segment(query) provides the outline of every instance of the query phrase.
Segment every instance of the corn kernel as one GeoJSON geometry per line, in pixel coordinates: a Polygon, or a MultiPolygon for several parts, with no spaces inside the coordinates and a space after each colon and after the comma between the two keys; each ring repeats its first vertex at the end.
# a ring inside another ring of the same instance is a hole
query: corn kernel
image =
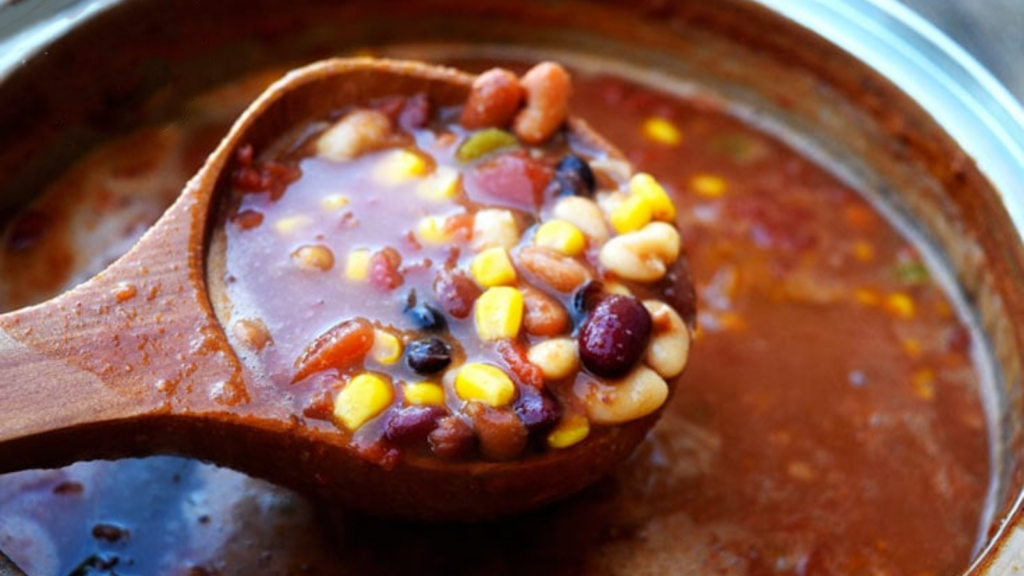
{"type": "Polygon", "coordinates": [[[635,174],[630,180],[629,185],[630,195],[638,196],[645,199],[651,211],[652,218],[656,220],[671,222],[676,218],[676,207],[662,185],[652,175],[643,172],[635,174]]]}
{"type": "Polygon", "coordinates": [[[507,405],[513,400],[515,393],[515,387],[510,377],[500,369],[491,365],[479,363],[469,363],[460,368],[455,378],[455,390],[460,398],[467,401],[476,400],[493,407],[501,407],[507,405]]]}
{"type": "Polygon", "coordinates": [[[290,234],[299,229],[307,227],[310,223],[310,219],[306,216],[299,215],[295,216],[290,216],[280,219],[274,224],[275,230],[282,234],[290,234]]]}
{"type": "Polygon", "coordinates": [[[678,146],[682,141],[682,133],[676,126],[666,119],[658,117],[650,117],[643,122],[642,129],[643,134],[649,139],[657,143],[669,146],[678,146]]]}
{"type": "Polygon", "coordinates": [[[874,248],[869,242],[862,240],[858,240],[853,243],[852,250],[853,248],[853,254],[858,260],[866,262],[872,260],[874,257],[874,248]]]}
{"type": "Polygon", "coordinates": [[[892,293],[887,296],[885,302],[885,308],[892,314],[900,318],[907,319],[912,318],[916,312],[916,308],[914,302],[910,296],[904,293],[892,293]]]}
{"type": "Polygon", "coordinates": [[[449,200],[456,197],[459,190],[459,185],[461,177],[458,171],[451,167],[447,166],[439,166],[435,171],[417,185],[417,194],[422,198],[434,201],[440,201],[449,200]]]}
{"type": "Polygon", "coordinates": [[[474,278],[481,286],[490,287],[512,284],[516,279],[516,271],[505,249],[501,247],[494,247],[485,250],[474,257],[470,266],[470,270],[474,278]]]}
{"type": "Polygon", "coordinates": [[[369,271],[371,256],[369,250],[365,249],[356,249],[349,253],[346,261],[345,274],[346,278],[353,281],[363,281],[367,279],[369,271]]]}
{"type": "Polygon", "coordinates": [[[547,443],[552,448],[558,449],[570,447],[584,440],[589,435],[590,429],[589,422],[583,415],[573,415],[562,419],[551,433],[547,436],[547,443]]]}
{"type": "Polygon", "coordinates": [[[382,185],[396,185],[425,176],[429,168],[425,160],[419,155],[404,149],[396,149],[385,153],[373,170],[372,177],[375,182],[382,185]]]}
{"type": "Polygon", "coordinates": [[[385,330],[374,328],[374,340],[368,355],[378,363],[385,365],[391,365],[398,361],[402,355],[403,347],[401,341],[393,334],[385,330]]]}
{"type": "Polygon", "coordinates": [[[338,211],[345,207],[350,203],[350,199],[346,196],[341,194],[331,194],[321,199],[321,205],[325,211],[332,212],[338,211]]]}
{"type": "Polygon", "coordinates": [[[444,405],[444,390],[440,385],[428,382],[409,383],[403,387],[405,399],[409,404],[416,405],[444,405]]]}
{"type": "Polygon", "coordinates": [[[924,400],[933,400],[935,393],[935,375],[932,370],[925,368],[917,371],[912,375],[911,384],[912,389],[915,395],[924,400]]]}
{"type": "Polygon", "coordinates": [[[912,359],[917,359],[922,355],[923,349],[919,340],[913,338],[909,338],[902,341],[902,347],[905,354],[912,359]]]}
{"type": "Polygon", "coordinates": [[[869,288],[857,288],[854,293],[854,297],[857,302],[863,306],[872,307],[878,306],[881,302],[881,295],[876,291],[869,288]]]}
{"type": "Polygon", "coordinates": [[[617,233],[624,234],[642,229],[652,220],[652,211],[650,203],[644,197],[637,195],[631,195],[626,198],[611,211],[609,219],[617,233]]]}
{"type": "Polygon", "coordinates": [[[425,217],[420,220],[417,226],[416,235],[418,239],[425,243],[432,244],[443,244],[449,242],[452,238],[452,233],[447,224],[447,216],[431,215],[425,217]]]}
{"type": "Polygon", "coordinates": [[[585,237],[579,228],[568,222],[556,219],[546,222],[539,227],[534,238],[536,244],[552,248],[568,256],[573,257],[578,255],[584,250],[586,243],[585,237]]]}
{"type": "Polygon", "coordinates": [[[698,174],[691,179],[690,184],[694,192],[698,195],[707,198],[718,198],[724,195],[727,190],[727,184],[725,180],[719,176],[707,174],[698,174]]]}
{"type": "Polygon", "coordinates": [[[477,300],[475,306],[475,322],[477,331],[480,338],[485,341],[491,341],[509,338],[514,338],[518,335],[522,322],[524,307],[523,295],[515,288],[500,286],[487,289],[477,300]]]}
{"type": "Polygon", "coordinates": [[[372,373],[364,373],[353,377],[335,398],[333,413],[335,418],[346,428],[351,431],[356,430],[369,420],[380,414],[393,402],[394,392],[390,383],[380,376],[372,373]]]}

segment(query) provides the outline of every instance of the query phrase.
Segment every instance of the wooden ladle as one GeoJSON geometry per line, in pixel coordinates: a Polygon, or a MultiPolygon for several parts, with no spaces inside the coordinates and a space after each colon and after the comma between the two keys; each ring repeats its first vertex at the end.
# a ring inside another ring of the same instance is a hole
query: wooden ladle
{"type": "MultiPolygon", "coordinates": [[[[599,428],[580,445],[511,462],[451,462],[409,455],[388,471],[355,455],[342,434],[305,426],[280,399],[282,392],[258,383],[239,360],[214,313],[206,279],[207,246],[219,203],[217,191],[226,189],[228,163],[243,141],[261,149],[291,128],[344,107],[387,96],[424,93],[441,106],[464,104],[474,77],[452,69],[392,61],[357,59],[325,61],[290,73],[263,93],[245,112],[168,211],[126,255],[91,280],[52,301],[0,316],[0,472],[36,467],[56,467],[76,460],[162,454],[184,455],[223,465],[368,512],[428,519],[472,519],[492,517],[533,508],[576,491],[596,480],[631,452],[657,418],[657,413],[622,426],[599,428]]],[[[614,158],[622,155],[575,118],[569,130],[614,158]]]]}

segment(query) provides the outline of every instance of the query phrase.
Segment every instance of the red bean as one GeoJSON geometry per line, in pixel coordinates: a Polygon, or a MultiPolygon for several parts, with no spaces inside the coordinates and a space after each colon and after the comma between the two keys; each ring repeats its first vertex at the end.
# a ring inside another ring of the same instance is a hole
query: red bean
{"type": "Polygon", "coordinates": [[[440,419],[436,428],[427,436],[433,451],[438,457],[451,460],[465,458],[472,454],[474,447],[474,435],[472,429],[460,418],[456,416],[447,416],[440,419]]]}
{"type": "Polygon", "coordinates": [[[652,321],[649,313],[639,300],[630,296],[612,294],[601,300],[583,323],[578,336],[578,342],[580,358],[584,366],[595,375],[605,378],[617,378],[625,375],[644,354],[652,332],[652,321]]]}
{"type": "Polygon", "coordinates": [[[455,271],[456,272],[443,272],[437,278],[434,285],[434,290],[439,304],[445,312],[455,318],[462,319],[466,318],[472,313],[475,302],[482,292],[475,282],[463,273],[455,271]]]}
{"type": "Polygon", "coordinates": [[[388,247],[373,254],[370,264],[370,281],[375,287],[385,290],[394,290],[403,284],[404,278],[399,270],[402,260],[401,256],[395,249],[388,247]]]}
{"type": "Polygon", "coordinates": [[[561,417],[562,410],[559,404],[547,393],[539,389],[523,387],[513,407],[515,412],[530,432],[538,431],[542,433],[555,425],[561,417]]]}
{"type": "Polygon", "coordinates": [[[424,439],[437,428],[439,419],[444,416],[445,410],[438,406],[406,406],[395,411],[390,415],[385,425],[384,436],[386,440],[399,444],[405,444],[424,439]]]}

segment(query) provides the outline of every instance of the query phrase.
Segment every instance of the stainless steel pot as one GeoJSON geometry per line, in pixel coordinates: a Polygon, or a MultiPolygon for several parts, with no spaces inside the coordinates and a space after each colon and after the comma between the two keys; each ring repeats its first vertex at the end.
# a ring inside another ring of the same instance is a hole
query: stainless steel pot
{"type": "Polygon", "coordinates": [[[999,574],[1015,570],[1024,550],[1024,112],[1003,87],[961,49],[893,0],[802,1],[772,0],[691,0],[518,2],[495,0],[372,3],[313,1],[288,6],[269,0],[205,3],[182,0],[96,0],[91,2],[55,3],[55,13],[31,16],[28,26],[7,23],[0,32],[0,96],[0,219],[23,203],[60,167],[109,135],[140,124],[174,117],[173,105],[141,108],[140,103],[161,90],[167,102],[181,102],[205,87],[270,63],[288,64],[368,46],[392,46],[399,54],[434,54],[455,43],[502,47],[502,51],[555,54],[583,66],[609,66],[677,87],[710,92],[734,104],[736,110],[821,159],[912,228],[952,274],[952,282],[986,342],[978,361],[992,373],[985,395],[993,430],[994,493],[991,528],[970,573],[999,574]]]}

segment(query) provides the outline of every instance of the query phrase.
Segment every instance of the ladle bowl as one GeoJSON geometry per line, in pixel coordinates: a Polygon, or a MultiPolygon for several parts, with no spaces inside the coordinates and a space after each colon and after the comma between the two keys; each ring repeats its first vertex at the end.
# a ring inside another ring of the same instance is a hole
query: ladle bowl
{"type": "MultiPolygon", "coordinates": [[[[416,63],[367,59],[328,60],[292,72],[270,87],[246,110],[173,205],[130,252],[94,278],[52,301],[0,316],[0,472],[62,465],[76,460],[164,454],[186,455],[230,467],[363,511],[421,519],[481,519],[530,509],[575,492],[598,479],[631,452],[658,418],[656,413],[621,426],[598,428],[580,445],[511,462],[449,462],[411,454],[387,470],[354,454],[342,433],[305,426],[279,398],[282,392],[259,383],[235,354],[212,307],[207,271],[209,241],[235,149],[246,142],[259,149],[294,127],[342,108],[387,96],[424,93],[438,106],[460,105],[467,98],[473,76],[455,70],[416,63]]],[[[578,119],[568,121],[575,136],[621,160],[621,154],[578,119]]]]}

